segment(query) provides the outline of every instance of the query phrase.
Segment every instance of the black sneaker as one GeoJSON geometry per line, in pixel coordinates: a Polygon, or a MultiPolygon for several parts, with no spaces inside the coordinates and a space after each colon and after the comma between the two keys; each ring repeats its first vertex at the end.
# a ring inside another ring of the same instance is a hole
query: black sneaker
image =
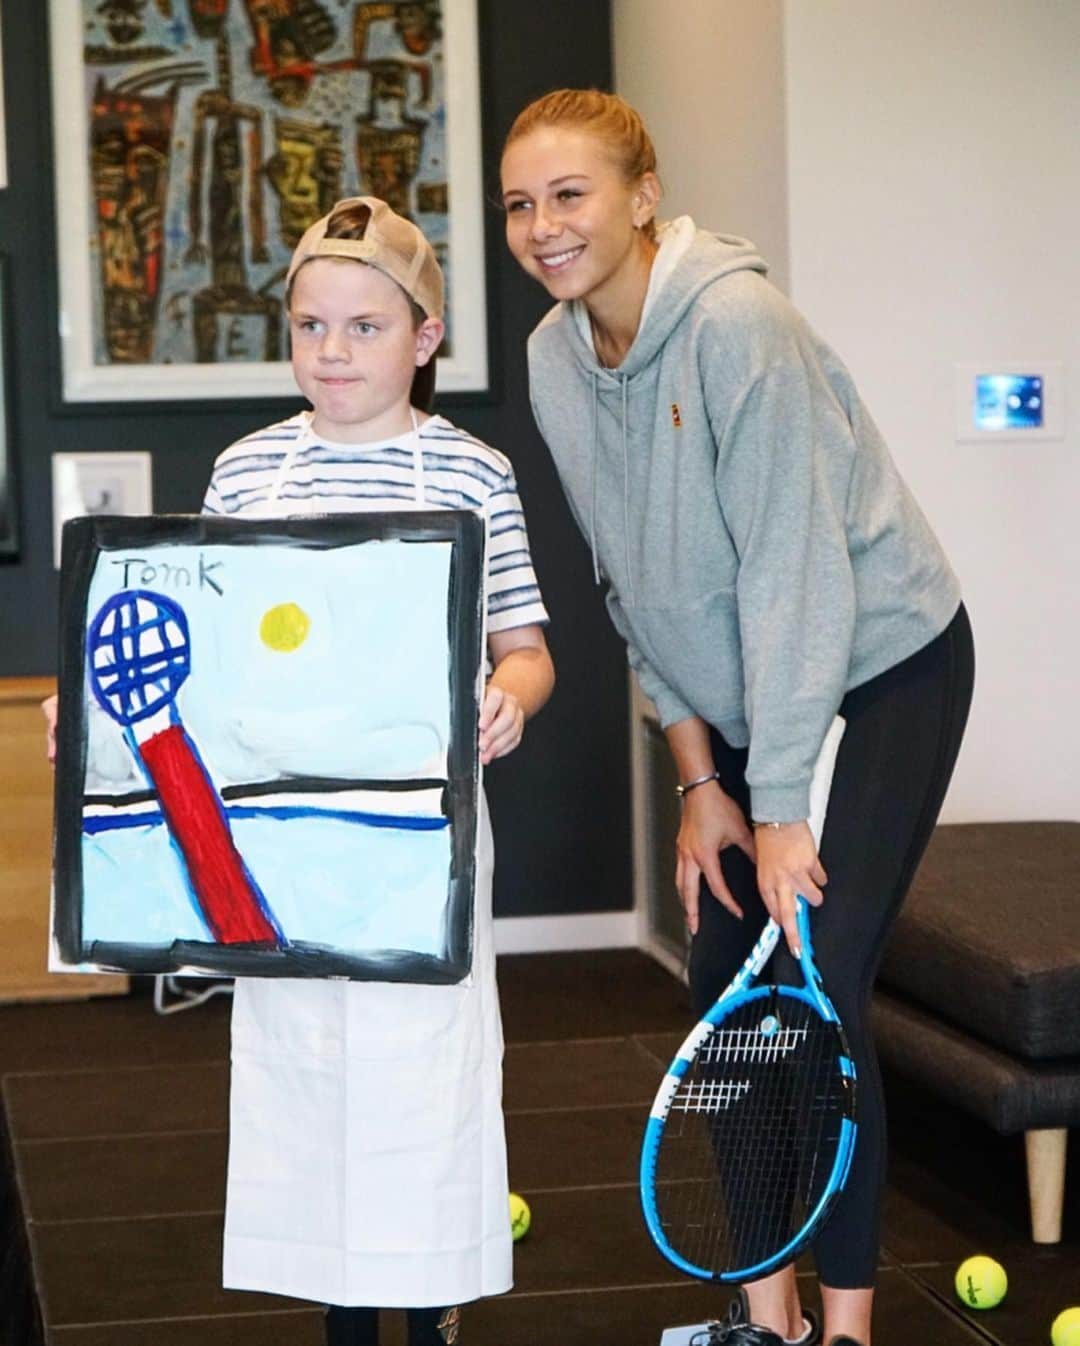
{"type": "MultiPolygon", "coordinates": [[[[731,1303],[725,1320],[708,1323],[704,1329],[691,1338],[690,1346],[792,1346],[780,1334],[769,1328],[753,1324],[750,1319],[749,1304],[745,1291],[740,1289],[731,1303]]],[[[806,1332],[797,1339],[798,1346],[817,1346],[820,1341],[820,1326],[816,1317],[811,1311],[804,1309],[803,1314],[807,1324],[806,1332]]],[[[842,1339],[832,1346],[848,1346],[842,1339]]]]}

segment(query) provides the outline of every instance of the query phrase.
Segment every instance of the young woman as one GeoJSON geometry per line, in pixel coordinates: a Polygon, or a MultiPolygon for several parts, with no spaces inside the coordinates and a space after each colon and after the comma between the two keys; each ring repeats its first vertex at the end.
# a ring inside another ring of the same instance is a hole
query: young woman
{"type": "MultiPolygon", "coordinates": [[[[532,407],[607,591],[607,605],[643,687],[658,708],[684,789],[675,878],[691,934],[690,982],[699,1012],[725,987],[771,914],[795,948],[795,894],[814,905],[815,947],[826,984],[849,1033],[860,1081],[859,1140],[847,1188],[814,1246],[830,1346],[869,1346],[885,1149],[882,1095],[865,1014],[880,953],[940,808],[962,736],[974,677],[971,636],[957,581],[840,361],[765,277],[765,264],[745,240],[704,232],[686,216],[656,228],[660,190],[653,147],[637,113],[622,100],[596,91],[561,90],[530,104],[511,127],[501,164],[507,240],[515,259],[559,301],[529,339],[532,407]],[[810,778],[827,729],[838,713],[846,721],[819,855],[807,822],[810,778]]],[[[728,1321],[741,1346],[818,1341],[819,1327],[801,1308],[792,1268],[746,1287],[728,1321]]],[[[780,951],[774,975],[791,976],[790,954],[780,951]]]]}

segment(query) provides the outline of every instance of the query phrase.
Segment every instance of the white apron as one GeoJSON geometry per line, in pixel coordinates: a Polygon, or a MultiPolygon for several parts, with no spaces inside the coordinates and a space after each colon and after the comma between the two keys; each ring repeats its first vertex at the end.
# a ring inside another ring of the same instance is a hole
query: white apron
{"type": "MultiPolygon", "coordinates": [[[[513,1282],[504,1124],[501,1107],[503,1044],[495,977],[491,895],[493,854],[488,810],[480,792],[472,977],[463,983],[446,987],[320,979],[237,979],[232,1021],[232,1073],[223,1277],[225,1287],[275,1293],[343,1306],[424,1307],[452,1305],[507,1291],[513,1282]]],[[[418,465],[416,505],[423,506],[422,459],[418,465]]],[[[265,512],[281,515],[276,489],[265,512]]]]}
{"type": "Polygon", "coordinates": [[[491,907],[492,843],[486,806],[482,801],[477,866],[473,974],[469,984],[437,986],[309,980],[237,979],[233,1013],[231,1118],[223,1280],[228,1288],[258,1290],[342,1305],[420,1307],[449,1305],[504,1292],[513,1284],[505,1142],[501,1102],[502,1037],[495,980],[491,907]]]}

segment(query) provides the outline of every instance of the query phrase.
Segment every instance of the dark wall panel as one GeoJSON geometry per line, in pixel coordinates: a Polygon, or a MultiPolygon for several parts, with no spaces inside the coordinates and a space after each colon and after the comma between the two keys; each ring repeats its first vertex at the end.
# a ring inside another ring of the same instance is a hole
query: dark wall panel
{"type": "MultiPolygon", "coordinates": [[[[495,908],[501,914],[523,915],[626,908],[630,902],[628,768],[625,661],[593,583],[586,550],[568,515],[559,485],[528,408],[524,339],[547,306],[544,293],[518,270],[506,253],[497,201],[499,147],[514,114],[535,95],[560,85],[611,86],[610,0],[551,0],[543,6],[488,0],[481,7],[485,171],[494,385],[489,398],[442,402],[441,409],[512,458],[520,481],[540,580],[553,620],[549,635],[560,680],[552,703],[528,729],[522,748],[487,774],[498,856],[495,908]]],[[[148,449],[153,453],[155,509],[166,512],[197,510],[214,457],[227,443],[302,404],[246,401],[234,406],[157,411],[130,404],[71,415],[60,406],[48,59],[47,0],[3,0],[3,45],[10,186],[0,192],[0,251],[10,258],[13,346],[7,407],[14,428],[22,541],[20,558],[0,565],[0,676],[52,674],[56,666],[56,579],[52,568],[50,458],[51,452],[148,449]]]]}

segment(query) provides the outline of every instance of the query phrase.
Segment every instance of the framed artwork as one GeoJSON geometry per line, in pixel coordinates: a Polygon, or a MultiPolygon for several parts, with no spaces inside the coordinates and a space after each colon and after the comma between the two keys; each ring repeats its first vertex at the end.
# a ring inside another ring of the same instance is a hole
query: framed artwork
{"type": "Polygon", "coordinates": [[[10,345],[9,294],[9,277],[6,257],[0,255],[0,558],[14,558],[18,553],[18,536],[14,460],[14,443],[8,399],[11,386],[9,349],[10,345]]]}
{"type": "Polygon", "coordinates": [[[52,455],[52,486],[54,542],[54,566],[60,568],[62,528],[69,519],[89,515],[149,515],[152,511],[152,455],[147,451],[110,453],[56,453],[52,455]]]}
{"type": "Polygon", "coordinates": [[[49,0],[58,235],[62,393],[66,403],[298,396],[289,367],[283,295],[288,260],[303,231],[344,196],[379,195],[425,230],[444,266],[448,283],[447,338],[438,363],[440,391],[484,391],[488,368],[476,0],[93,0],[49,0]]]}
{"type": "Polygon", "coordinates": [[[64,528],[53,920],[53,970],[177,972],[447,983],[470,971],[479,771],[476,728],[481,684],[483,519],[468,511],[421,511],[268,521],[179,516],[74,519],[64,528]]]}
{"type": "Polygon", "coordinates": [[[5,108],[4,97],[3,62],[2,33],[3,23],[2,0],[0,0],[0,189],[6,188],[8,184],[6,146],[5,108]]]}

